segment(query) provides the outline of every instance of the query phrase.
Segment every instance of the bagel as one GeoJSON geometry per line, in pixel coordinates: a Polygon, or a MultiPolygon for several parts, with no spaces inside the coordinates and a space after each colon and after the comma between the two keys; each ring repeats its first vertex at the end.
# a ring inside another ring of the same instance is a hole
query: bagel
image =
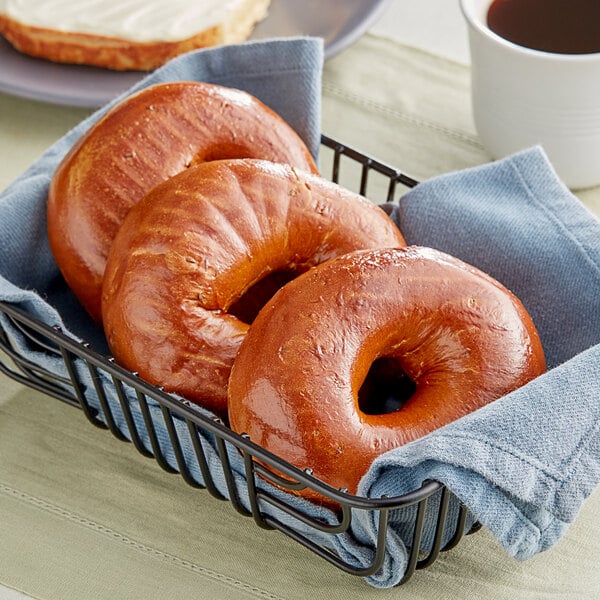
{"type": "MultiPolygon", "coordinates": [[[[228,391],[229,424],[234,431],[250,435],[251,440],[299,468],[312,470],[314,476],[335,488],[343,488],[353,495],[372,461],[383,452],[415,440],[475,410],[522,385],[545,370],[545,359],[537,331],[521,302],[497,281],[455,258],[429,248],[410,246],[402,248],[358,251],[334,259],[307,272],[280,289],[262,309],[241,344],[230,377],[228,391]]],[[[300,494],[325,504],[331,502],[308,488],[300,494]]]]}
{"type": "Polygon", "coordinates": [[[115,235],[129,209],[156,185],[196,163],[224,158],[257,158],[286,163],[316,173],[317,168],[305,144],[286,122],[256,98],[242,91],[200,82],[178,82],[154,85],[130,96],[113,108],[78,141],[57,168],[50,184],[47,209],[48,233],[51,250],[67,283],[84,307],[97,322],[101,319],[101,286],[107,255],[115,235]]]}
{"type": "Polygon", "coordinates": [[[0,33],[18,50],[29,55],[61,63],[82,64],[117,70],[151,70],[182,53],[204,47],[245,41],[251,34],[256,24],[266,17],[271,0],[203,0],[199,2],[176,0],[130,0],[118,3],[110,0],[80,0],[76,3],[53,0],[6,0],[0,4],[0,33]]]}
{"type": "Polygon", "coordinates": [[[404,239],[386,213],[368,200],[314,174],[299,171],[287,165],[251,159],[237,159],[201,163],[158,185],[128,213],[115,239],[108,257],[102,293],[102,315],[107,342],[117,362],[149,381],[227,418],[227,381],[235,355],[258,310],[275,287],[320,263],[359,248],[404,245],[404,239]]]}

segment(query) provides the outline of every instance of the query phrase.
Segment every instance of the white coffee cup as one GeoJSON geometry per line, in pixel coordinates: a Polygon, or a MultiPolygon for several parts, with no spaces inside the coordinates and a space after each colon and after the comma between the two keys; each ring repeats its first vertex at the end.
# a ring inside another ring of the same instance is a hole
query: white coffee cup
{"type": "Polygon", "coordinates": [[[471,83],[473,114],[477,131],[483,144],[494,158],[500,158],[522,149],[536,145],[542,146],[561,179],[572,189],[600,185],[600,53],[584,54],[562,54],[539,51],[517,45],[501,37],[489,29],[486,23],[488,9],[493,0],[460,0],[461,8],[468,25],[471,60],[471,83]]]}

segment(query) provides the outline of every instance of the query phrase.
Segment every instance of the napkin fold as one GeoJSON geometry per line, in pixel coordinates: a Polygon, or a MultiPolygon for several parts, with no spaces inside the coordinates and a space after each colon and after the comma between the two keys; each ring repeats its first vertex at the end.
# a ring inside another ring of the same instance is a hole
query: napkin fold
{"type": "MultiPolygon", "coordinates": [[[[511,554],[523,559],[553,545],[600,479],[598,368],[600,364],[600,224],[559,181],[540,149],[536,148],[499,162],[423,182],[403,197],[391,213],[410,243],[433,246],[457,256],[494,275],[521,298],[539,328],[551,371],[481,410],[407,446],[385,454],[376,461],[361,483],[361,492],[374,497],[402,494],[415,489],[426,479],[440,479],[468,506],[472,515],[490,529],[511,554]]],[[[45,207],[48,185],[55,167],[77,138],[110,108],[119,98],[70,131],[0,195],[0,300],[13,303],[47,324],[61,326],[66,333],[88,341],[100,354],[108,350],[102,333],[86,316],[66,286],[51,255],[46,234],[45,207]]],[[[314,38],[287,38],[198,51],[177,58],[144,79],[127,93],[161,81],[188,79],[208,81],[247,90],[277,111],[294,127],[317,156],[320,131],[320,87],[323,56],[322,42],[314,38]]],[[[332,535],[306,529],[305,525],[266,503],[264,509],[361,568],[370,563],[377,526],[371,513],[359,514],[348,534],[332,535]]],[[[399,511],[392,515],[385,565],[367,581],[378,588],[398,584],[406,568],[411,511],[399,511]]],[[[54,373],[67,376],[62,359],[32,344],[4,317],[1,322],[11,342],[33,361],[54,373]]],[[[160,445],[171,467],[178,467],[159,405],[149,404],[160,445]]],[[[230,495],[213,438],[204,439],[210,472],[220,493],[230,495]]],[[[186,423],[174,423],[192,476],[202,482],[186,423]]],[[[325,522],[336,522],[336,516],[323,508],[286,495],[286,502],[325,522]]],[[[230,456],[240,500],[246,506],[244,465],[237,451],[230,456]]],[[[85,392],[103,416],[87,366],[75,362],[85,392]]],[[[129,395],[133,416],[144,446],[151,446],[137,398],[129,395]]],[[[128,430],[117,395],[108,397],[118,428],[128,430]]],[[[284,495],[258,480],[273,496],[284,495]]]]}
{"type": "MultiPolygon", "coordinates": [[[[549,371],[509,395],[421,439],[378,457],[361,483],[360,493],[369,496],[398,495],[417,488],[429,478],[445,483],[514,558],[526,559],[553,546],[576,516],[582,504],[600,482],[600,262],[600,223],[559,180],[542,149],[532,148],[496,162],[431,179],[420,184],[403,196],[390,213],[409,243],[430,246],[457,256],[494,276],[518,296],[531,314],[544,346],[549,371]]],[[[389,579],[373,577],[374,585],[388,585],[389,579]]]]}

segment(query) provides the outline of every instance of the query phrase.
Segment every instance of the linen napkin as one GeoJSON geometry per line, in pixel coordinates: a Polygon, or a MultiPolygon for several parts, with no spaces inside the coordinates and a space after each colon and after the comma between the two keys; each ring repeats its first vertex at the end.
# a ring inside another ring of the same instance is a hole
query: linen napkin
{"type": "MultiPolygon", "coordinates": [[[[600,482],[600,253],[600,223],[559,180],[541,148],[533,148],[491,164],[433,178],[408,192],[390,214],[400,227],[408,243],[434,247],[454,255],[493,275],[521,298],[537,326],[545,351],[549,371],[525,386],[487,406],[411,444],[392,451],[376,460],[361,484],[360,493],[373,496],[402,494],[416,488],[428,478],[444,482],[513,556],[524,560],[553,546],[575,518],[583,502],[600,482]]],[[[373,579],[378,586],[389,581],[373,579]]]]}
{"type": "MultiPolygon", "coordinates": [[[[538,552],[555,542],[598,480],[598,449],[590,432],[598,423],[598,389],[591,366],[598,366],[598,283],[599,225],[559,182],[539,149],[505,161],[424,183],[405,196],[393,214],[410,243],[434,246],[452,253],[492,273],[521,296],[540,328],[552,371],[516,393],[434,435],[380,458],[364,479],[362,489],[374,497],[414,490],[424,479],[439,478],[451,488],[512,553],[520,557],[538,552]],[[531,543],[532,533],[537,527],[544,542],[531,543]]],[[[107,105],[62,138],[0,196],[0,300],[13,303],[50,325],[60,325],[66,333],[87,341],[100,353],[107,351],[103,335],[84,314],[63,281],[52,258],[46,237],[45,206],[47,188],[55,167],[76,139],[108,109],[107,105]]],[[[197,79],[248,90],[276,110],[300,133],[316,156],[318,152],[322,42],[311,37],[259,42],[194,52],[176,59],[143,80],[128,93],[162,80],[197,79]]],[[[347,534],[333,536],[311,530],[306,533],[360,568],[371,561],[376,527],[366,512],[347,534]]],[[[385,566],[367,581],[377,588],[398,584],[406,568],[407,533],[413,518],[409,511],[399,511],[393,516],[385,566]]],[[[3,318],[3,324],[12,342],[36,363],[54,373],[67,376],[61,358],[33,346],[3,318]]],[[[159,405],[150,407],[159,442],[170,466],[178,467],[159,405]]],[[[219,492],[229,497],[214,439],[204,439],[209,468],[219,492]]],[[[202,483],[186,425],[174,423],[192,476],[202,483]]],[[[244,465],[237,451],[229,455],[240,500],[246,508],[244,465]]],[[[296,498],[285,500],[324,522],[336,522],[335,514],[296,498]]],[[[88,396],[95,402],[101,418],[103,413],[85,364],[74,365],[88,396]]],[[[151,447],[136,395],[130,395],[131,410],[143,444],[151,447]]],[[[126,420],[116,396],[108,398],[117,426],[127,432],[126,420]]],[[[304,525],[267,504],[262,508],[301,532],[304,525]]],[[[284,494],[259,481],[274,497],[284,494]]]]}

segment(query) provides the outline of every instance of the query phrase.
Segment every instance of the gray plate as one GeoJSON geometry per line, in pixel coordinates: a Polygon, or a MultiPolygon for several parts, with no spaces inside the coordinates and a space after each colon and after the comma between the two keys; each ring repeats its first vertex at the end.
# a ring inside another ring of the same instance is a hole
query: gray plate
{"type": "MultiPolygon", "coordinates": [[[[0,38],[0,91],[20,97],[65,105],[95,108],[104,104],[130,87],[144,76],[144,72],[118,72],[86,66],[58,64],[24,55],[14,50],[4,39],[0,38]]],[[[252,39],[301,35],[324,37],[326,59],[330,58],[348,46],[364,33],[381,14],[389,0],[273,0],[268,17],[256,27],[252,39]]]]}

